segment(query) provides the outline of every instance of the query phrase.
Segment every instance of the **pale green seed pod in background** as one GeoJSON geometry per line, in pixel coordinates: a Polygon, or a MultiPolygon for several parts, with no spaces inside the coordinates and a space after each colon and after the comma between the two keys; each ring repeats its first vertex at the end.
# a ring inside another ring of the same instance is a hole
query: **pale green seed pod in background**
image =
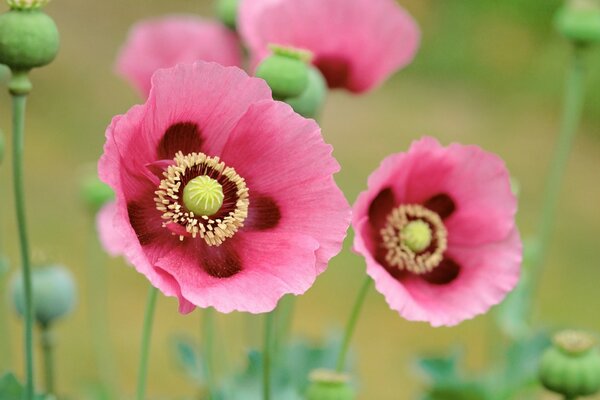
{"type": "Polygon", "coordinates": [[[325,370],[316,370],[311,373],[310,378],[311,383],[307,391],[306,396],[306,400],[355,400],[355,393],[349,383],[349,378],[347,375],[325,370]]]}
{"type": "MultiPolygon", "coordinates": [[[[32,282],[33,306],[35,319],[40,325],[47,326],[59,319],[66,316],[71,313],[75,306],[77,296],[75,282],[70,272],[64,266],[58,265],[47,265],[32,269],[32,282]]],[[[25,307],[24,302],[24,288],[22,276],[19,272],[13,279],[11,283],[11,294],[12,302],[18,314],[23,316],[25,307]]]]}
{"type": "Polygon", "coordinates": [[[540,381],[549,390],[569,398],[574,398],[593,395],[600,390],[600,352],[593,337],[587,333],[575,331],[564,331],[559,333],[554,337],[553,346],[546,350],[542,357],[539,372],[540,381]]]}

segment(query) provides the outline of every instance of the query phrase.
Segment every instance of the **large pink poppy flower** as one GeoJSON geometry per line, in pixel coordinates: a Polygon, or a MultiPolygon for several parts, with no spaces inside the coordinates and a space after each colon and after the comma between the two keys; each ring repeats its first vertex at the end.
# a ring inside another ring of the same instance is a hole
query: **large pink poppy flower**
{"type": "Polygon", "coordinates": [[[501,159],[476,147],[455,144],[443,148],[435,139],[425,138],[414,143],[408,152],[393,155],[385,159],[380,166],[369,178],[368,189],[359,196],[354,207],[353,226],[356,232],[354,246],[356,251],[366,258],[368,274],[374,279],[377,290],[383,294],[391,308],[408,320],[429,322],[434,326],[453,325],[487,311],[491,306],[500,302],[515,286],[519,278],[522,255],[522,245],[515,223],[517,201],[511,190],[508,170],[501,159]]]}
{"type": "Polygon", "coordinates": [[[252,52],[255,64],[269,54],[268,44],[273,44],[296,47],[311,51],[314,55],[314,63],[323,74],[331,88],[344,88],[357,93],[365,92],[379,85],[390,75],[411,62],[418,48],[420,36],[418,26],[409,14],[392,0],[242,0],[238,17],[240,33],[252,52]]]}
{"type": "Polygon", "coordinates": [[[117,193],[114,209],[107,208],[100,214],[103,240],[112,252],[122,252],[131,264],[165,294],[180,298],[180,312],[190,312],[196,307],[213,307],[222,312],[237,310],[258,313],[272,310],[280,297],[287,293],[302,294],[311,286],[317,275],[325,270],[329,260],[339,252],[350,221],[350,208],[332,176],[340,167],[332,155],[332,147],[324,143],[319,126],[312,120],[302,118],[284,103],[273,101],[265,81],[250,77],[237,67],[224,67],[215,63],[198,62],[156,72],[152,81],[153,87],[146,103],[114,118],[106,133],[107,141],[99,165],[99,176],[117,193]]]}
{"type": "Polygon", "coordinates": [[[240,43],[236,35],[219,22],[206,20],[193,16],[179,15],[144,21],[137,24],[131,29],[128,39],[121,50],[117,60],[116,67],[117,72],[133,85],[146,98],[150,90],[152,74],[158,69],[173,67],[180,63],[192,63],[196,61],[203,61],[216,62],[226,66],[241,66],[242,60],[240,43]]]}

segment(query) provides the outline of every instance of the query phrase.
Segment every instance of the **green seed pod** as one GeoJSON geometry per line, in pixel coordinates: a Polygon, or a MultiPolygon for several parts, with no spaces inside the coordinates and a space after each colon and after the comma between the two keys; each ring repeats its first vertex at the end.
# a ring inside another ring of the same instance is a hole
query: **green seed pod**
{"type": "Polygon", "coordinates": [[[84,178],[81,185],[81,196],[88,209],[94,214],[96,213],[107,203],[114,200],[114,193],[111,187],[100,181],[96,174],[92,174],[84,178]]]}
{"type": "Polygon", "coordinates": [[[312,372],[310,377],[311,383],[307,391],[306,396],[307,400],[353,400],[355,397],[354,390],[350,387],[348,376],[331,371],[325,370],[316,370],[312,372]]]}
{"type": "Polygon", "coordinates": [[[4,64],[14,71],[28,71],[33,68],[40,67],[48,64],[56,57],[59,46],[59,33],[53,20],[39,9],[26,10],[12,9],[0,16],[0,64],[4,64]]]}
{"type": "MultiPolygon", "coordinates": [[[[65,267],[58,265],[48,265],[32,269],[32,278],[33,308],[36,321],[41,325],[47,326],[56,320],[69,314],[74,308],[76,301],[76,289],[74,280],[71,274],[65,267]]],[[[14,277],[11,287],[12,300],[16,310],[19,315],[23,316],[25,307],[24,302],[24,288],[22,276],[20,273],[14,277]]]]}
{"type": "Polygon", "coordinates": [[[593,395],[600,390],[600,353],[592,336],[583,332],[565,331],[556,335],[554,339],[554,345],[545,352],[541,360],[539,376],[543,385],[549,390],[570,398],[593,395]]]}
{"type": "Polygon", "coordinates": [[[307,64],[311,57],[310,53],[295,49],[272,46],[273,54],[262,61],[256,71],[256,76],[265,80],[272,90],[273,96],[276,100],[284,100],[300,96],[306,89],[309,83],[309,68],[307,64]]]}
{"type": "Polygon", "coordinates": [[[327,92],[327,87],[325,79],[318,69],[312,66],[309,66],[309,78],[307,87],[301,95],[293,98],[289,98],[285,100],[297,113],[307,118],[318,118],[324,104],[327,92]]]}
{"type": "Polygon", "coordinates": [[[237,17],[239,4],[239,0],[218,0],[216,6],[216,10],[217,16],[221,21],[225,25],[231,29],[236,31],[237,23],[237,17]]]}
{"type": "Polygon", "coordinates": [[[597,0],[569,0],[566,5],[559,10],[556,16],[556,26],[560,33],[568,39],[580,45],[590,45],[600,42],[600,2],[597,0]]]}

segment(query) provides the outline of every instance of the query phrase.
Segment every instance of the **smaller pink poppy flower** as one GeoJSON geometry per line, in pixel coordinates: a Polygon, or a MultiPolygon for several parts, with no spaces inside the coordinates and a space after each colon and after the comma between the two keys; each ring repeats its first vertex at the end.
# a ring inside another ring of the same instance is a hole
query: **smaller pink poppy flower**
{"type": "Polygon", "coordinates": [[[268,46],[272,44],[295,47],[311,51],[314,55],[313,63],[322,73],[326,79],[330,88],[345,88],[356,93],[361,93],[372,89],[379,85],[392,74],[410,63],[414,57],[418,47],[420,38],[419,28],[413,18],[393,0],[242,0],[238,17],[240,33],[252,53],[254,65],[270,54],[268,46]]]}
{"type": "Polygon", "coordinates": [[[241,46],[236,34],[220,23],[215,21],[208,21],[194,16],[174,15],[140,22],[131,29],[129,36],[118,57],[116,67],[117,72],[132,84],[144,97],[148,96],[151,85],[151,77],[156,70],[163,68],[169,68],[181,63],[192,63],[196,61],[216,62],[225,66],[241,66],[242,62],[241,46]]]}
{"type": "Polygon", "coordinates": [[[166,295],[179,298],[181,313],[191,312],[195,307],[213,307],[221,312],[242,311],[257,313],[271,311],[284,294],[303,294],[327,267],[328,261],[340,251],[350,220],[350,207],[333,178],[339,167],[316,122],[299,116],[287,104],[274,101],[265,81],[250,77],[237,67],[224,67],[215,63],[197,62],[157,71],[152,79],[153,85],[147,102],[114,119],[106,132],[107,139],[99,165],[99,177],[115,190],[116,201],[101,210],[98,223],[102,242],[111,254],[121,254],[156,287],[166,295]]]}
{"type": "Polygon", "coordinates": [[[455,144],[443,148],[434,138],[425,138],[413,143],[408,152],[389,156],[369,178],[368,189],[359,196],[354,207],[353,226],[356,232],[354,249],[366,258],[368,274],[374,279],[377,290],[383,294],[391,308],[408,320],[429,322],[434,326],[451,326],[485,312],[492,306],[502,301],[518,282],[522,257],[522,245],[515,221],[517,201],[511,190],[509,174],[501,159],[476,147],[455,144]]]}

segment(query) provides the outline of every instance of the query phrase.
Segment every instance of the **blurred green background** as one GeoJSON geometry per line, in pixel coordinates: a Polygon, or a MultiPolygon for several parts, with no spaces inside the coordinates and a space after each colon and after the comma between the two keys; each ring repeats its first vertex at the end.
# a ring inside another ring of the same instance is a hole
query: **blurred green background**
{"type": "MultiPolygon", "coordinates": [[[[423,135],[436,135],[444,144],[454,141],[477,144],[502,156],[521,186],[519,223],[525,238],[532,233],[538,216],[545,176],[555,141],[569,46],[553,31],[552,17],[561,0],[403,0],[402,4],[416,17],[423,30],[423,42],[416,61],[380,89],[359,98],[337,91],[329,98],[322,121],[324,137],[335,146],[335,154],[344,168],[336,178],[351,202],[365,186],[367,177],[385,155],[405,150],[411,141],[423,135]]],[[[62,34],[62,49],[56,63],[32,74],[34,90],[28,111],[26,147],[27,189],[30,233],[35,262],[61,262],[70,267],[80,283],[80,303],[74,315],[57,326],[58,391],[81,399],[97,375],[91,345],[90,314],[86,307],[89,292],[84,280],[87,269],[86,251],[91,222],[78,198],[79,177],[96,162],[101,152],[105,128],[112,117],[140,101],[132,89],[112,73],[115,56],[131,24],[140,19],[170,13],[213,14],[209,0],[56,0],[46,9],[56,20],[62,34]]],[[[551,252],[536,302],[536,323],[550,328],[577,327],[600,331],[598,283],[600,278],[599,244],[600,224],[600,48],[589,54],[590,73],[586,118],[568,168],[551,252]]],[[[388,308],[381,295],[371,292],[354,340],[362,400],[414,399],[424,383],[413,363],[417,354],[447,353],[451,348],[464,347],[469,368],[480,371],[499,346],[500,337],[494,330],[491,313],[453,328],[432,329],[427,324],[406,322],[388,308]]],[[[126,398],[134,392],[143,311],[148,285],[146,279],[117,259],[107,262],[110,332],[117,368],[114,372],[126,398]]],[[[351,253],[349,237],[345,250],[298,303],[293,333],[317,340],[343,324],[365,273],[363,259],[351,253]]],[[[186,398],[197,391],[176,366],[170,346],[172,336],[181,332],[199,338],[201,330],[201,312],[180,316],[174,299],[160,298],[151,353],[149,399],[186,398]]],[[[229,369],[242,363],[246,346],[258,340],[243,314],[218,315],[220,369],[229,369]]],[[[2,240],[15,271],[18,258],[8,164],[0,168],[0,204],[2,240]]],[[[10,354],[0,353],[0,371],[9,366],[22,372],[21,323],[4,303],[6,287],[2,281],[0,312],[9,315],[10,331],[0,342],[10,354]]],[[[8,94],[0,96],[0,128],[9,132],[10,111],[8,94]]]]}

